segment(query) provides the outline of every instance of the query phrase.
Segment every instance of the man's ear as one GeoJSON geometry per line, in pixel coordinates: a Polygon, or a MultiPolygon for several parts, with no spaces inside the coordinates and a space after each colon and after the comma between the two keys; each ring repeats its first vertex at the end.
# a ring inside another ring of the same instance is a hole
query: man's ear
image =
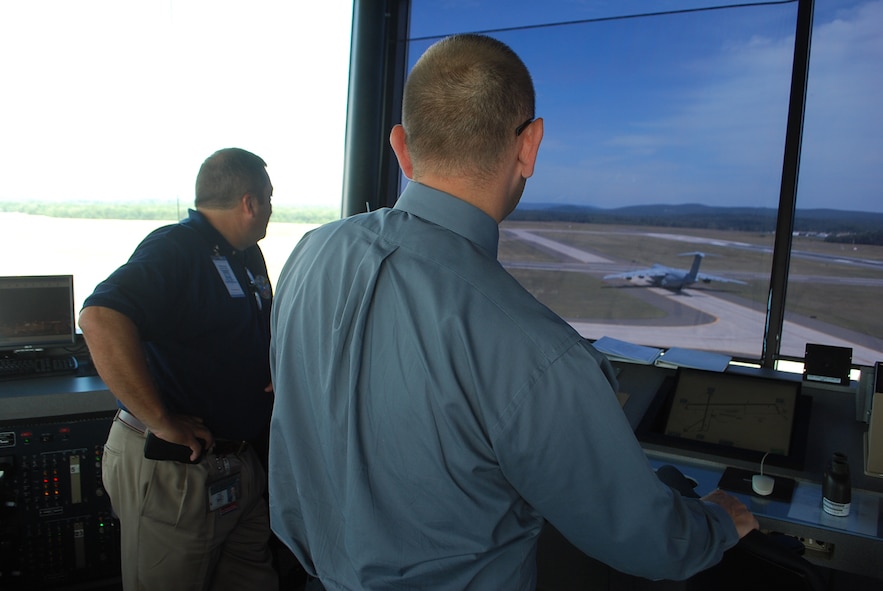
{"type": "Polygon", "coordinates": [[[525,128],[521,135],[522,141],[519,153],[519,161],[522,166],[522,171],[521,176],[526,179],[533,175],[539,148],[544,132],[544,123],[542,118],[537,118],[525,128]]]}
{"type": "Polygon", "coordinates": [[[256,214],[255,200],[258,198],[250,193],[245,193],[241,198],[240,204],[239,206],[243,214],[247,214],[253,218],[256,214]]]}
{"type": "Polygon", "coordinates": [[[413,180],[413,166],[406,143],[406,134],[402,124],[396,124],[393,128],[390,134],[390,144],[398,160],[400,168],[406,178],[413,180]]]}

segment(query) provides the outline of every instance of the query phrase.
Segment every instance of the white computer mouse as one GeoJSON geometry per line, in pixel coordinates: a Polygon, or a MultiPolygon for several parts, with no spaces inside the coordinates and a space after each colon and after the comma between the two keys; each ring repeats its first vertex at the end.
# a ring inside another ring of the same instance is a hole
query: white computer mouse
{"type": "Polygon", "coordinates": [[[766,496],[772,493],[775,482],[774,478],[770,476],[762,474],[756,474],[752,476],[752,488],[757,495],[766,496]]]}

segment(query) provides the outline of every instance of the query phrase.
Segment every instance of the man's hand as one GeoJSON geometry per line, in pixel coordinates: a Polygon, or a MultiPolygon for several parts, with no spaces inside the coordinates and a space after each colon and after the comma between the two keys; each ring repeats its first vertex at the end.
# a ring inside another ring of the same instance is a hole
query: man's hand
{"type": "Polygon", "coordinates": [[[759,523],[755,517],[739,499],[726,493],[719,489],[716,490],[702,497],[703,501],[715,503],[725,509],[732,519],[736,527],[740,539],[753,530],[759,529],[759,523]]]}
{"type": "Polygon", "coordinates": [[[174,443],[185,445],[191,449],[190,461],[196,461],[203,452],[203,446],[198,439],[205,441],[204,450],[209,451],[214,447],[214,439],[210,430],[204,426],[201,418],[183,415],[170,415],[162,425],[155,427],[151,427],[151,432],[161,439],[174,443]]]}
{"type": "Polygon", "coordinates": [[[159,438],[169,442],[185,445],[191,449],[191,460],[195,461],[201,453],[202,447],[196,438],[205,440],[206,450],[215,444],[212,434],[202,423],[200,418],[168,414],[149,372],[139,330],[130,318],[115,310],[99,306],[85,307],[80,314],[80,326],[98,373],[113,394],[122,402],[126,409],[141,421],[159,438]]]}

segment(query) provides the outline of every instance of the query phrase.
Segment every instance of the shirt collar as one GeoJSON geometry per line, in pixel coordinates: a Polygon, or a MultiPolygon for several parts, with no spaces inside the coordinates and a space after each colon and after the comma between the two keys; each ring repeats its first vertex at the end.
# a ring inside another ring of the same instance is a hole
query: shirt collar
{"type": "Polygon", "coordinates": [[[212,250],[213,254],[226,257],[231,256],[235,256],[238,252],[208,220],[201,212],[193,209],[188,209],[188,219],[183,222],[197,231],[209,244],[212,250]]]}
{"type": "Polygon", "coordinates": [[[497,258],[499,238],[499,228],[496,221],[478,208],[452,195],[416,182],[411,181],[399,197],[394,209],[402,210],[445,228],[462,236],[479,246],[495,259],[497,258]]]}

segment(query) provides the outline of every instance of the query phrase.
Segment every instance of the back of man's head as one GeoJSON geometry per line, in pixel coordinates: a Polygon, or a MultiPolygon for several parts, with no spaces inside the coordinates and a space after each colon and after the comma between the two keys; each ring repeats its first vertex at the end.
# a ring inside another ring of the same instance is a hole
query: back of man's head
{"type": "Polygon", "coordinates": [[[266,164],[262,158],[248,151],[238,148],[226,148],[217,151],[206,159],[201,166],[196,179],[195,204],[197,208],[216,209],[228,209],[237,205],[244,194],[251,193],[261,200],[267,183],[266,164]]]}
{"type": "Polygon", "coordinates": [[[490,37],[469,34],[449,37],[432,45],[416,63],[409,76],[404,89],[402,120],[415,177],[426,173],[441,174],[459,174],[482,178],[494,174],[506,149],[516,141],[515,130],[522,122],[534,116],[535,94],[530,74],[522,61],[507,45],[490,37]]]}

